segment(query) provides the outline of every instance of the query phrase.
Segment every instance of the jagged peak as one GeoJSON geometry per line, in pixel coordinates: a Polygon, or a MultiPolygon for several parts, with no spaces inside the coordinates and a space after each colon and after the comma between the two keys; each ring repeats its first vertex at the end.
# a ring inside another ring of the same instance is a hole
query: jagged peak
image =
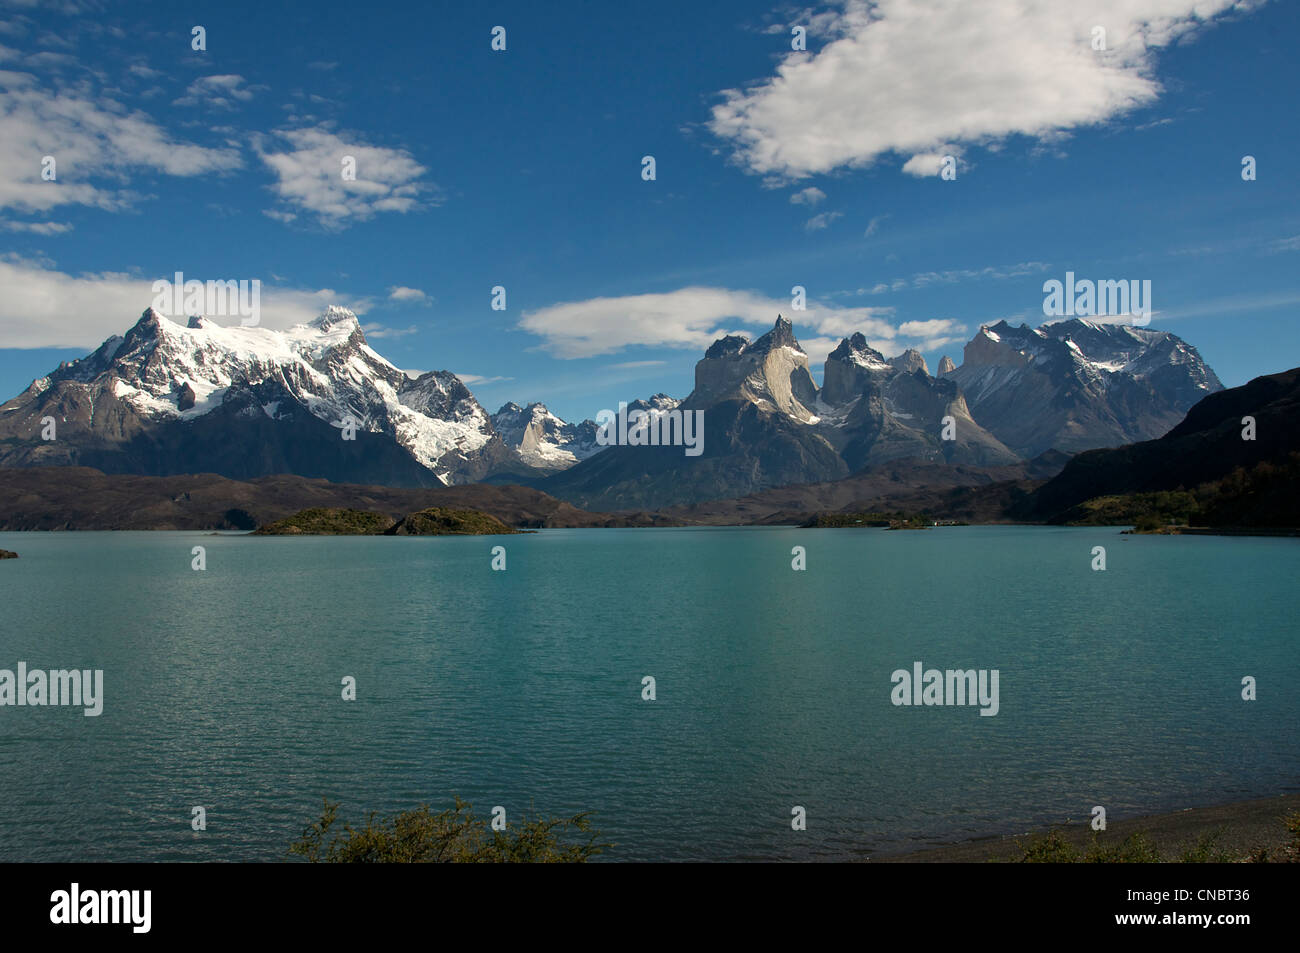
{"type": "Polygon", "coordinates": [[[310,326],[323,330],[330,330],[340,325],[349,324],[355,326],[356,330],[360,331],[360,323],[355,313],[349,309],[336,305],[329,305],[319,317],[310,322],[310,326]]]}
{"type": "Polygon", "coordinates": [[[912,348],[908,348],[901,354],[889,359],[887,363],[891,366],[910,374],[919,370],[923,371],[928,375],[928,366],[920,352],[912,348]]]}
{"type": "Polygon", "coordinates": [[[956,368],[955,363],[950,356],[944,354],[940,359],[937,370],[937,376],[941,376],[947,373],[953,372],[956,368]]]}
{"type": "Polygon", "coordinates": [[[773,329],[762,336],[750,346],[750,350],[769,351],[781,347],[790,347],[802,353],[802,349],[794,335],[791,323],[778,314],[773,329]]]}
{"type": "Polygon", "coordinates": [[[744,352],[750,345],[750,339],[744,333],[734,335],[727,335],[716,340],[708,349],[705,355],[705,359],[716,359],[731,356],[736,356],[744,352]]]}
{"type": "Polygon", "coordinates": [[[151,307],[144,310],[138,320],[127,332],[125,339],[133,342],[142,339],[155,339],[164,333],[165,324],[167,321],[162,314],[151,307]]]}
{"type": "Polygon", "coordinates": [[[883,354],[869,345],[864,335],[860,332],[855,332],[851,335],[842,339],[839,345],[828,355],[828,359],[854,361],[855,358],[866,358],[869,364],[882,364],[886,362],[883,354]]]}

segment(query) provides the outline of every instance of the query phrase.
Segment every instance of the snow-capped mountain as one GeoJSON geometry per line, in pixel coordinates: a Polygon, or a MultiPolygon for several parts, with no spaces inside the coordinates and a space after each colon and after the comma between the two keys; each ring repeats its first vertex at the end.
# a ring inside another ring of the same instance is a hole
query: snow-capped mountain
{"type": "Polygon", "coordinates": [[[852,471],[902,457],[990,466],[1012,463],[1020,458],[973,419],[959,386],[951,380],[932,377],[922,355],[911,348],[890,359],[869,346],[862,334],[854,333],[828,355],[818,406],[828,436],[852,471]],[[951,418],[951,439],[944,439],[944,418],[951,418]]]}
{"type": "Polygon", "coordinates": [[[84,359],[64,364],[0,407],[0,466],[84,465],[112,473],[163,475],[210,472],[243,480],[288,472],[340,482],[419,486],[480,481],[530,483],[580,505],[605,509],[639,509],[739,496],[783,485],[837,480],[864,468],[902,458],[985,467],[1005,464],[1055,448],[1069,452],[1159,437],[1175,426],[1198,399],[1223,387],[1193,347],[1168,332],[1070,319],[1035,329],[998,324],[982,328],[967,346],[961,367],[944,358],[936,378],[916,350],[887,359],[858,333],[844,339],[827,358],[822,388],[811,377],[808,358],[784,318],[754,342],[739,334],[717,339],[696,366],[694,391],[682,402],[661,394],[629,404],[627,415],[704,411],[702,454],[687,456],[679,445],[600,446],[594,421],[568,424],[539,404],[507,404],[491,417],[456,375],[443,371],[413,375],[394,366],[370,347],[353,312],[332,306],[316,320],[281,333],[258,327],[224,327],[199,317],[182,326],[149,309],[125,335],[112,337],[84,359]],[[952,418],[954,439],[944,439],[945,418],[952,418]]]}
{"type": "Polygon", "coordinates": [[[596,508],[648,508],[744,495],[779,486],[840,479],[864,467],[904,457],[978,465],[1012,464],[1019,458],[973,420],[956,383],[931,377],[920,354],[912,350],[887,360],[858,333],[847,339],[827,358],[824,388],[819,389],[809,371],[809,358],[795,338],[791,324],[779,315],[772,330],[752,342],[744,335],[729,335],[714,342],[696,366],[695,389],[679,406],[684,411],[704,410],[704,446],[700,457],[686,457],[679,447],[617,446],[539,484],[544,489],[581,506],[596,508]],[[943,440],[943,417],[954,417],[956,440],[943,440]]]}
{"type": "Polygon", "coordinates": [[[517,460],[494,433],[489,416],[456,375],[441,370],[411,377],[370,348],[353,312],[331,306],[315,321],[281,332],[255,327],[224,327],[197,316],[182,327],[149,308],[124,337],[113,336],[87,358],[64,364],[0,408],[0,437],[11,441],[0,453],[0,465],[82,464],[113,472],[161,474],[209,471],[240,478],[287,472],[342,481],[427,485],[473,481],[517,460]],[[42,419],[55,421],[55,440],[41,440],[42,419]]]}
{"type": "Polygon", "coordinates": [[[943,379],[955,381],[965,392],[973,417],[1015,451],[1030,457],[1053,447],[1071,453],[1160,437],[1178,424],[1193,404],[1223,386],[1193,347],[1170,332],[1072,319],[1034,327],[1013,328],[1004,321],[981,329],[965,347],[963,365],[945,373],[943,379]]]}
{"type": "Polygon", "coordinates": [[[491,416],[492,426],[507,446],[519,453],[524,463],[540,470],[551,472],[565,469],[603,449],[596,441],[597,427],[594,421],[588,420],[575,424],[568,423],[553,414],[541,403],[532,403],[524,407],[510,401],[491,416]]]}

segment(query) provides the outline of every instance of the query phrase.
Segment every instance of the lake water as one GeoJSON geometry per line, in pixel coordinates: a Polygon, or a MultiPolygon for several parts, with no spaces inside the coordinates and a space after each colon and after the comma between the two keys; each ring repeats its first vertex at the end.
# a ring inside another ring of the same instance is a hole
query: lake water
{"type": "Polygon", "coordinates": [[[0,545],[22,556],[0,564],[0,667],[104,669],[104,713],[86,718],[79,708],[0,707],[0,860],[279,860],[328,795],[348,819],[464,797],[480,812],[565,814],[591,809],[615,859],[845,859],[1088,818],[1094,804],[1118,817],[1300,790],[1300,659],[1295,611],[1300,545],[1294,539],[1122,536],[1113,528],[955,527],[916,532],[774,528],[555,530],[508,538],[270,538],[192,533],[0,534],[0,545]],[[999,670],[999,710],[891,704],[891,672],[924,667],[999,670]],[[491,571],[491,546],[506,546],[507,571],[491,571]],[[1258,701],[1242,701],[1242,677],[1258,679],[1258,701]],[[207,808],[207,831],[190,829],[194,805],[207,808]],[[792,571],[792,546],[806,547],[807,571],[792,571]],[[192,546],[206,546],[206,571],[192,570],[192,546]],[[807,831],[791,830],[792,807],[806,809],[807,831]],[[1095,545],[1106,547],[1107,571],[1091,570],[1095,545]],[[341,699],[343,676],[356,678],[357,700],[341,699]],[[655,677],[656,700],[642,700],[642,678],[655,677]]]}

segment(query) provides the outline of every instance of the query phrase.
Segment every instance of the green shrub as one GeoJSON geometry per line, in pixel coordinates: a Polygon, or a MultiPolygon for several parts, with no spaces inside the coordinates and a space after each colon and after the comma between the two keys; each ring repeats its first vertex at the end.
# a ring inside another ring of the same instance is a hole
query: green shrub
{"type": "Polygon", "coordinates": [[[1021,863],[1075,863],[1080,861],[1082,856],[1079,850],[1066,839],[1060,831],[1054,830],[1045,835],[1031,839],[1028,843],[1020,845],[1022,852],[1021,863]]]}
{"type": "Polygon", "coordinates": [[[1218,841],[1223,832],[1219,830],[1203,836],[1195,846],[1184,849],[1179,858],[1179,862],[1186,863],[1233,863],[1235,858],[1219,846],[1218,841]]]}
{"type": "Polygon", "coordinates": [[[342,833],[334,833],[340,804],[326,800],[321,818],[303,831],[302,836],[289,847],[289,854],[302,857],[310,862],[355,863],[561,863],[584,862],[611,845],[596,842],[600,834],[589,829],[589,811],[566,819],[525,818],[501,831],[491,830],[488,822],[472,813],[472,805],[456,797],[454,807],[435,814],[426,803],[390,818],[380,818],[373,812],[360,830],[344,824],[342,833]],[[584,836],[573,842],[564,839],[574,832],[584,836]]]}

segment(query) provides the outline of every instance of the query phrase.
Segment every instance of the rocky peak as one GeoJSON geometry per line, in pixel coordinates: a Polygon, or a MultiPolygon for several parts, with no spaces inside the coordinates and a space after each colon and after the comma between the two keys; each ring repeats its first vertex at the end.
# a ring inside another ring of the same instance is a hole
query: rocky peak
{"type": "Polygon", "coordinates": [[[311,322],[309,326],[325,331],[329,331],[341,328],[352,330],[359,334],[361,333],[360,323],[355,313],[348,309],[337,305],[329,305],[322,314],[311,322]]]}
{"type": "Polygon", "coordinates": [[[756,352],[765,353],[780,347],[789,347],[795,350],[803,351],[794,335],[791,322],[778,315],[773,329],[765,334],[752,344],[749,349],[756,352]]]}
{"type": "Polygon", "coordinates": [[[869,346],[865,337],[859,331],[844,339],[828,356],[828,360],[845,361],[860,364],[873,365],[878,364],[882,365],[886,363],[884,355],[880,352],[869,346]]]}
{"type": "Polygon", "coordinates": [[[808,359],[794,336],[791,323],[778,315],[773,329],[751,344],[743,336],[729,335],[714,342],[696,366],[695,389],[683,404],[692,408],[706,408],[725,400],[737,399],[755,403],[765,410],[785,412],[804,422],[814,417],[809,408],[816,400],[816,386],[808,370],[808,359]]]}
{"type": "Polygon", "coordinates": [[[705,359],[720,359],[739,355],[749,346],[750,342],[748,337],[744,335],[727,335],[714,342],[706,351],[705,359]]]}
{"type": "Polygon", "coordinates": [[[947,355],[943,355],[939,362],[936,376],[942,376],[955,370],[956,366],[952,359],[947,355]]]}
{"type": "Polygon", "coordinates": [[[909,348],[900,355],[888,360],[888,364],[905,373],[914,373],[919,370],[929,375],[928,367],[922,355],[914,349],[909,348]]]}
{"type": "Polygon", "coordinates": [[[150,307],[143,312],[138,320],[128,331],[125,337],[128,341],[157,337],[162,330],[163,322],[167,320],[156,310],[150,307]]]}
{"type": "Polygon", "coordinates": [[[1192,347],[1170,332],[1073,319],[1031,328],[1025,325],[1013,329],[1005,320],[982,328],[966,346],[964,363],[946,376],[961,386],[975,418],[1009,446],[1028,458],[1051,448],[1072,452],[1143,441],[1164,435],[1199,399],[1223,386],[1192,347]]]}

